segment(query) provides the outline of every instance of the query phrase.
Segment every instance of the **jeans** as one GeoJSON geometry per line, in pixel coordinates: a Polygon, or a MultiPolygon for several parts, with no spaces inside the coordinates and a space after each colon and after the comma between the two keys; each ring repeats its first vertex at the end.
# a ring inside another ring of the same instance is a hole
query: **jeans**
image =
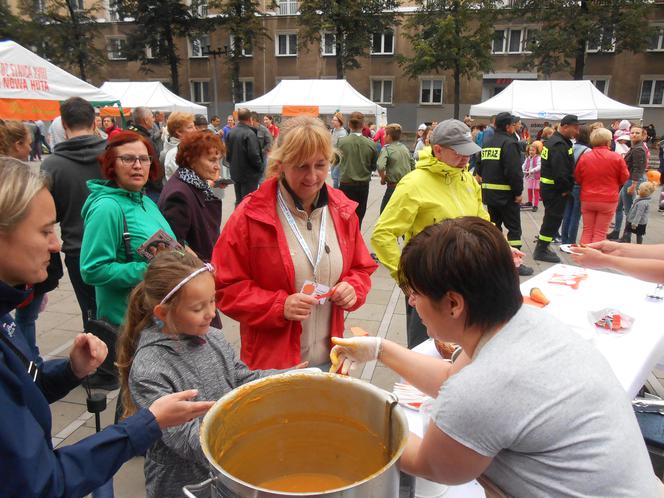
{"type": "Polygon", "coordinates": [[[361,227],[366,210],[370,184],[368,182],[365,184],[359,184],[340,185],[340,190],[350,199],[358,203],[356,211],[359,221],[359,226],[361,227]]]}
{"type": "Polygon", "coordinates": [[[381,202],[379,214],[383,214],[382,213],[389,201],[394,192],[396,187],[394,186],[387,186],[383,198],[381,202]]]}
{"type": "Polygon", "coordinates": [[[568,197],[562,224],[561,233],[562,244],[572,244],[576,243],[579,224],[581,215],[580,186],[578,185],[574,185],[571,195],[568,197]]]}
{"type": "Polygon", "coordinates": [[[15,321],[25,338],[31,348],[35,358],[38,356],[38,350],[36,344],[36,328],[35,324],[38,317],[44,294],[35,294],[32,301],[24,307],[16,309],[15,316],[15,321]]]}
{"type": "Polygon", "coordinates": [[[71,283],[73,288],[82,314],[83,330],[88,331],[88,319],[96,319],[96,309],[95,288],[85,283],[82,278],[80,272],[80,254],[65,254],[65,262],[71,283]]]}
{"type": "Polygon", "coordinates": [[[622,227],[623,218],[628,214],[631,208],[634,198],[638,191],[638,186],[645,181],[645,177],[641,177],[636,186],[634,195],[631,195],[626,192],[631,185],[633,180],[629,179],[621,188],[618,206],[616,211],[614,231],[619,233],[622,227]]]}
{"type": "Polygon", "coordinates": [[[338,189],[339,188],[340,176],[340,169],[339,165],[336,165],[332,167],[331,171],[331,175],[333,182],[333,187],[338,189]]]}

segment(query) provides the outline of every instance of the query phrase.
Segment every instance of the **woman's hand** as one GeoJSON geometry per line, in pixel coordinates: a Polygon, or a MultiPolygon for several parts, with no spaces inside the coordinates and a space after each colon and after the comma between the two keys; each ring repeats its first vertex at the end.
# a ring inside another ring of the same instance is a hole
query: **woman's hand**
{"type": "MultiPolygon", "coordinates": [[[[605,254],[615,256],[622,256],[622,250],[626,245],[614,241],[604,240],[602,241],[596,242],[585,245],[588,247],[597,250],[605,254]]],[[[573,250],[577,250],[576,246],[573,250]]]]}
{"type": "Polygon", "coordinates": [[[381,338],[368,336],[344,339],[333,337],[331,341],[335,344],[330,353],[331,364],[330,372],[337,372],[341,368],[340,373],[346,375],[354,367],[359,364],[378,359],[381,349],[381,338]]]}
{"type": "Polygon", "coordinates": [[[78,379],[82,379],[96,370],[106,358],[108,351],[106,344],[94,335],[89,333],[81,333],[76,336],[70,355],[70,363],[72,370],[78,379]]]}
{"type": "Polygon", "coordinates": [[[637,184],[633,183],[628,187],[627,192],[628,195],[633,196],[635,192],[635,189],[636,185],[637,184]]]}
{"type": "MultiPolygon", "coordinates": [[[[586,268],[596,269],[607,267],[607,255],[601,251],[591,247],[593,244],[590,245],[585,247],[574,247],[571,256],[576,263],[586,268]]],[[[608,242],[612,244],[614,242],[608,242]]],[[[601,242],[597,244],[603,243],[601,242]]]]}
{"type": "Polygon", "coordinates": [[[357,301],[357,296],[355,291],[353,287],[348,283],[344,281],[337,284],[334,288],[334,292],[330,298],[330,301],[343,309],[347,309],[352,307],[357,301]]]}
{"type": "Polygon", "coordinates": [[[198,390],[195,389],[166,395],[153,402],[149,409],[153,414],[161,429],[183,424],[203,415],[214,405],[214,401],[203,401],[197,402],[189,401],[198,395],[198,390]]]}
{"type": "Polygon", "coordinates": [[[284,306],[284,316],[286,320],[297,321],[302,321],[306,319],[310,316],[312,308],[318,304],[318,300],[313,296],[301,293],[296,293],[289,296],[286,300],[284,306]]]}
{"type": "Polygon", "coordinates": [[[515,248],[510,246],[515,267],[517,267],[517,268],[521,265],[523,257],[525,256],[525,253],[515,248]]]}

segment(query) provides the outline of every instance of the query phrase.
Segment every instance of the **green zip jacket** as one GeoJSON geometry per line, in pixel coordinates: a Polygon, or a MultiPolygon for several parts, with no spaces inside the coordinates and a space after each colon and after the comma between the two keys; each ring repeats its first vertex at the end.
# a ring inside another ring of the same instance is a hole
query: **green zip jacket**
{"type": "Polygon", "coordinates": [[[489,216],[482,204],[481,188],[466,168],[458,168],[450,166],[430,155],[417,162],[415,170],[404,176],[398,184],[391,198],[376,224],[371,240],[372,246],[379,259],[395,279],[401,252],[397,238],[404,236],[407,243],[413,237],[430,225],[449,219],[464,216],[477,216],[489,221],[489,216]]]}
{"type": "Polygon", "coordinates": [[[162,229],[175,238],[169,225],[154,202],[139,192],[131,192],[118,187],[111,186],[108,180],[91,180],[87,182],[90,193],[82,209],[81,214],[84,220],[84,230],[80,258],[81,276],[86,283],[95,287],[97,308],[97,318],[105,320],[114,325],[120,325],[123,321],[127,306],[127,299],[130,292],[142,279],[147,266],[146,260],[137,253],[137,248],[153,235],[157,230],[162,229]],[[132,262],[127,262],[122,236],[123,231],[123,212],[131,238],[132,262]]]}

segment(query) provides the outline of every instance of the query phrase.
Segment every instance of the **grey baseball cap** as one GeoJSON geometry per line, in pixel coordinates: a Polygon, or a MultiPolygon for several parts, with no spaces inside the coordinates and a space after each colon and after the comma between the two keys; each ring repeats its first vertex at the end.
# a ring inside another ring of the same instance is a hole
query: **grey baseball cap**
{"type": "Polygon", "coordinates": [[[471,131],[469,127],[461,121],[453,119],[449,119],[439,123],[433,131],[429,139],[431,144],[436,144],[454,149],[457,153],[465,156],[469,156],[481,151],[481,147],[474,143],[471,135],[471,131]]]}

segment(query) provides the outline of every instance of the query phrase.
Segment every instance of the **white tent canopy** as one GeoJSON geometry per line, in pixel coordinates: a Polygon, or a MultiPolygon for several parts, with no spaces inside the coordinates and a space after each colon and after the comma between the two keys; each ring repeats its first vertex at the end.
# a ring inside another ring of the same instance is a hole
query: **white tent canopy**
{"type": "Polygon", "coordinates": [[[643,109],[639,107],[628,106],[612,99],[602,93],[588,80],[562,81],[558,80],[536,81],[525,81],[515,80],[499,94],[484,102],[471,106],[470,111],[471,116],[489,116],[504,112],[509,112],[524,119],[542,119],[559,120],[567,114],[574,114],[583,120],[608,119],[642,119],[643,109]]]}
{"type": "Polygon", "coordinates": [[[207,107],[191,102],[175,94],[169,90],[160,82],[156,81],[150,82],[106,82],[101,86],[101,90],[115,96],[121,103],[123,107],[132,108],[143,106],[155,111],[171,112],[178,111],[207,115],[207,107]]]}
{"type": "Polygon", "coordinates": [[[0,117],[10,119],[52,119],[59,114],[59,102],[74,96],[82,97],[96,105],[111,105],[118,100],[111,95],[74,76],[13,41],[9,40],[0,42],[0,117]]]}
{"type": "Polygon", "coordinates": [[[283,80],[271,91],[256,99],[235,105],[236,109],[244,107],[259,113],[276,114],[284,114],[284,107],[318,107],[318,114],[332,114],[338,111],[348,113],[356,111],[376,116],[377,121],[387,121],[387,110],[364,96],[354,88],[345,80],[312,79],[304,80],[283,80]]]}

